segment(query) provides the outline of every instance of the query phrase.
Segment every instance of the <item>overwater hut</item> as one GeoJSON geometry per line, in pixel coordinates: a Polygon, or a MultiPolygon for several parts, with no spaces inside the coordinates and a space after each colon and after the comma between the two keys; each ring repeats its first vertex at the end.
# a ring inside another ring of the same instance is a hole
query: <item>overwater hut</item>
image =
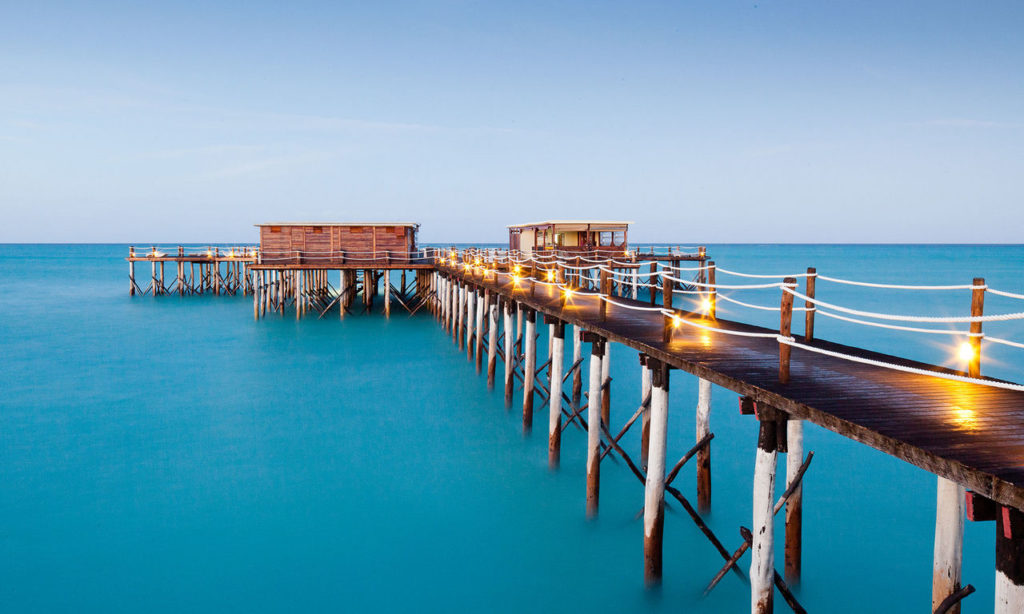
{"type": "Polygon", "coordinates": [[[629,221],[584,220],[554,220],[533,223],[509,225],[509,249],[521,251],[525,255],[529,255],[536,251],[554,251],[570,253],[605,252],[622,252],[628,249],[627,240],[629,221]]]}
{"type": "Polygon", "coordinates": [[[404,262],[413,257],[416,250],[416,236],[420,224],[407,222],[269,222],[255,225],[260,229],[260,251],[262,264],[296,264],[319,265],[358,264],[365,262],[404,262]]]}

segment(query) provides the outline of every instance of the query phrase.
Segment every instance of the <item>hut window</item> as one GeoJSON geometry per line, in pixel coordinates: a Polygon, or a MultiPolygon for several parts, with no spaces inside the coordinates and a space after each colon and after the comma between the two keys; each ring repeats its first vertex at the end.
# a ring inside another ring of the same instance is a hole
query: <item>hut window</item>
{"type": "Polygon", "coordinates": [[[323,228],[321,227],[313,227],[311,231],[315,234],[322,234],[323,232],[323,228]]]}
{"type": "Polygon", "coordinates": [[[613,245],[619,246],[625,244],[625,231],[615,231],[613,234],[613,245]]]}
{"type": "Polygon", "coordinates": [[[281,227],[279,226],[271,226],[270,228],[270,232],[273,233],[280,233],[281,231],[281,227]]]}
{"type": "Polygon", "coordinates": [[[349,226],[348,231],[353,234],[364,233],[367,229],[364,227],[350,227],[349,226]]]}

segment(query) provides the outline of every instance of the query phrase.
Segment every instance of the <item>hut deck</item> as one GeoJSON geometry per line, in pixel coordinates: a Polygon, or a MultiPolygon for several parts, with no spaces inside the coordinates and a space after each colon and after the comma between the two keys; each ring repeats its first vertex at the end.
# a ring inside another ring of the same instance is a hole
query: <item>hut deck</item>
{"type": "MultiPolygon", "coordinates": [[[[638,311],[610,304],[603,320],[598,297],[577,292],[563,308],[557,289],[523,279],[515,286],[508,280],[465,279],[539,311],[645,353],[675,367],[803,419],[962,484],[984,496],[1019,509],[1024,508],[1024,397],[1022,392],[913,374],[792,348],[790,383],[778,383],[779,343],[773,338],[743,337],[682,325],[674,330],[671,342],[663,342],[664,316],[656,311],[638,311]]],[[[967,375],[945,368],[815,339],[805,344],[845,354],[939,372],[967,375]]],[[[683,316],[713,328],[762,333],[779,332],[725,320],[708,320],[697,314],[682,312],[683,316]]],[[[646,307],[650,305],[625,298],[615,298],[618,303],[646,307]]],[[[440,266],[449,273],[465,277],[464,272],[440,266]]]]}

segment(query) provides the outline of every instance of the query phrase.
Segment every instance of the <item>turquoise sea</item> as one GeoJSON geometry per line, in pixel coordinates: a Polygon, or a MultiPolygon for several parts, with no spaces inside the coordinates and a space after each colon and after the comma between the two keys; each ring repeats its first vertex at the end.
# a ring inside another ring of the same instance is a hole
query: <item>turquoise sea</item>
{"type": "MultiPolygon", "coordinates": [[[[540,410],[532,437],[521,436],[519,398],[511,411],[428,314],[314,319],[272,316],[254,323],[250,297],[129,297],[123,245],[0,245],[0,612],[747,612],[749,588],[730,573],[706,600],[700,593],[723,562],[677,505],[666,515],[665,582],[659,591],[644,590],[642,574],[642,487],[623,464],[605,461],[599,520],[584,519],[585,434],[571,427],[564,433],[561,471],[547,470],[546,409],[540,410]]],[[[816,452],[804,486],[804,578],[797,596],[812,612],[924,611],[930,602],[935,478],[923,471],[809,424],[804,448],[816,452]]],[[[707,250],[720,266],[741,272],[794,273],[815,265],[821,274],[860,280],[924,284],[967,284],[980,275],[995,289],[1024,292],[1024,246],[810,245],[710,245],[707,250]]],[[[739,525],[749,526],[756,422],[738,414],[735,394],[715,387],[712,418],[714,507],[708,521],[730,550],[740,545],[739,525]]],[[[819,299],[876,312],[967,316],[971,291],[919,292],[859,288],[822,282],[816,288],[819,299]]],[[[954,366],[956,339],[869,328],[818,318],[818,337],[954,366]]],[[[992,610],[994,525],[966,526],[964,580],[979,589],[963,603],[965,613],[992,610]]],[[[696,381],[677,371],[672,377],[669,440],[670,464],[692,445],[696,381]]],[[[634,351],[612,346],[613,422],[620,426],[639,404],[640,375],[634,351]]],[[[1023,382],[1022,350],[985,346],[983,373],[1023,382]]],[[[719,316],[771,325],[778,315],[722,304],[719,316]]],[[[1024,341],[1024,326],[986,323],[988,334],[1024,341]]],[[[985,313],[1024,311],[1014,300],[989,296],[985,313]]],[[[777,289],[735,294],[747,302],[778,305],[777,289]]],[[[688,466],[675,484],[694,498],[694,467],[688,466]]],[[[623,441],[628,450],[638,449],[638,428],[623,441]]]]}

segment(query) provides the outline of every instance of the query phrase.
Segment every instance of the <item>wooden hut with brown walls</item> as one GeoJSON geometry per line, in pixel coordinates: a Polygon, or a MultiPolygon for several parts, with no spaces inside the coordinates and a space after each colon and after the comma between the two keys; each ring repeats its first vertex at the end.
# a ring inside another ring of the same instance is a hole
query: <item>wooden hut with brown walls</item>
{"type": "Polygon", "coordinates": [[[260,245],[261,265],[338,265],[387,264],[408,262],[415,257],[417,233],[420,224],[407,222],[270,222],[256,225],[260,230],[260,245]]]}
{"type": "Polygon", "coordinates": [[[608,253],[623,252],[628,249],[628,226],[633,222],[623,221],[585,220],[553,220],[547,221],[509,226],[509,249],[521,251],[526,256],[538,251],[555,251],[565,253],[608,253]]]}

